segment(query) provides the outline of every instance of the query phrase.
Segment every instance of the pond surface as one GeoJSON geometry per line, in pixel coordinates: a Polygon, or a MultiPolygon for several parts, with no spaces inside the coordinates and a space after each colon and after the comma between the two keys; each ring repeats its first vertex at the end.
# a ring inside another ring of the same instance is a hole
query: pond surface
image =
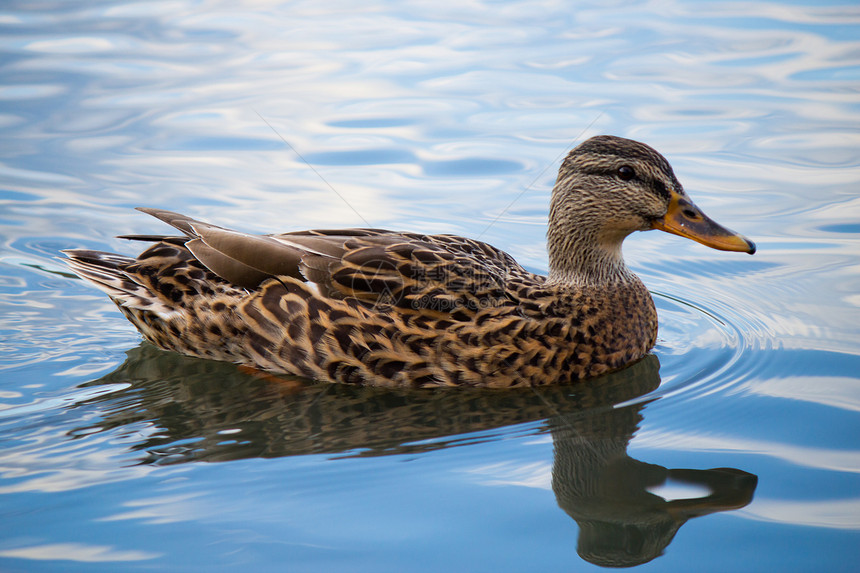
{"type": "Polygon", "coordinates": [[[855,2],[367,2],[220,2],[216,0],[54,2],[8,1],[0,12],[0,369],[0,571],[586,571],[613,564],[652,571],[855,571],[860,554],[860,11],[855,2]],[[637,234],[625,242],[625,258],[654,294],[662,325],[654,356],[611,377],[575,387],[510,392],[374,390],[249,376],[230,365],[185,358],[147,346],[105,296],[71,275],[57,258],[60,248],[90,248],[134,255],[138,247],[114,236],[167,231],[133,206],[164,207],[241,230],[267,232],[319,227],[366,226],[468,235],[504,248],[531,270],[546,271],[545,230],[549,194],[560,159],[577,141],[600,132],[642,140],[666,154],[691,196],[711,217],[757,241],[756,256],[719,252],[662,232],[637,234]]]}

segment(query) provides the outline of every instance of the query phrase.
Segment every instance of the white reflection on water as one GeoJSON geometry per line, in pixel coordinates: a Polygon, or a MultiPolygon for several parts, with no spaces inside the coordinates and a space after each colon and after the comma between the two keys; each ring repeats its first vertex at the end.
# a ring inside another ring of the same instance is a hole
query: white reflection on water
{"type": "Polygon", "coordinates": [[[205,494],[200,492],[131,500],[123,503],[121,507],[129,509],[96,520],[106,522],[128,520],[140,520],[147,524],[156,525],[199,519],[203,515],[210,515],[214,512],[210,507],[204,510],[204,506],[211,506],[211,500],[208,502],[196,499],[205,494]]]}
{"type": "Polygon", "coordinates": [[[68,428],[53,427],[43,420],[43,426],[19,435],[15,442],[6,444],[0,454],[0,495],[28,492],[54,493],[63,492],[122,481],[140,479],[157,470],[154,466],[131,465],[135,460],[122,444],[129,442],[133,443],[144,436],[152,434],[158,430],[142,423],[130,428],[120,436],[89,436],[86,440],[70,441],[67,432],[68,428]]]}
{"type": "Polygon", "coordinates": [[[851,411],[860,412],[860,394],[857,378],[841,377],[798,377],[776,378],[759,381],[749,386],[749,390],[755,394],[803,401],[851,411]]]}
{"type": "Polygon", "coordinates": [[[860,451],[805,447],[784,442],[768,441],[760,439],[726,435],[707,435],[682,432],[644,429],[636,437],[631,448],[654,449],[673,449],[681,448],[688,451],[703,452],[748,452],[780,459],[802,467],[828,470],[837,472],[860,473],[860,451]]]}
{"type": "Polygon", "coordinates": [[[830,500],[812,501],[761,499],[754,504],[740,511],[738,515],[763,521],[805,526],[852,530],[860,529],[860,498],[843,498],[830,500]]]}
{"type": "Polygon", "coordinates": [[[42,561],[48,560],[69,561],[84,563],[100,563],[140,561],[158,558],[162,554],[143,551],[118,549],[112,546],[92,545],[77,543],[51,543],[39,545],[31,545],[9,549],[0,549],[0,557],[42,561]]]}
{"type": "Polygon", "coordinates": [[[23,45],[24,50],[49,53],[78,54],[86,53],[103,52],[116,49],[120,47],[106,38],[102,37],[70,37],[57,39],[32,41],[23,45]]]}
{"type": "Polygon", "coordinates": [[[552,491],[552,463],[548,462],[516,463],[512,462],[499,462],[468,469],[468,473],[473,474],[481,485],[494,486],[521,486],[552,491]]]}

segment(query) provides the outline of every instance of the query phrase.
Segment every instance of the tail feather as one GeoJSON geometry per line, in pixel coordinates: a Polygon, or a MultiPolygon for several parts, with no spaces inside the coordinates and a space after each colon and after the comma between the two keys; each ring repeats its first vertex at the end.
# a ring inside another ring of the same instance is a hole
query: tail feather
{"type": "Polygon", "coordinates": [[[129,265],[136,263],[135,259],[117,254],[81,249],[62,250],[69,259],[64,261],[75,274],[91,283],[105,293],[120,306],[157,313],[163,315],[170,315],[174,310],[162,303],[159,294],[135,279],[134,275],[126,271],[129,265]]]}

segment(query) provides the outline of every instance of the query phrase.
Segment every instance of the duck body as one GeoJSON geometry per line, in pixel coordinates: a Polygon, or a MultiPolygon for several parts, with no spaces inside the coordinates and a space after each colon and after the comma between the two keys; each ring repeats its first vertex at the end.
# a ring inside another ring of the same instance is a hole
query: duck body
{"type": "Polygon", "coordinates": [[[657,340],[657,315],[648,289],[624,264],[619,246],[630,231],[660,228],[725,250],[755,251],[751,242],[709,220],[689,201],[662,156],[642,143],[601,135],[574,149],[563,163],[553,192],[548,235],[551,274],[542,276],[528,272],[508,254],[485,243],[452,235],[427,235],[371,229],[319,230],[259,236],[225,229],[165,210],[141,209],[179,229],[184,236],[128,236],[155,243],[136,258],[88,250],[66,251],[71,269],[106,292],[148,341],[162,348],[194,356],[234,362],[263,370],[337,382],[386,386],[458,386],[509,387],[569,383],[619,369],[645,356],[657,340]],[[626,169],[632,169],[640,181],[632,183],[626,169]]]}

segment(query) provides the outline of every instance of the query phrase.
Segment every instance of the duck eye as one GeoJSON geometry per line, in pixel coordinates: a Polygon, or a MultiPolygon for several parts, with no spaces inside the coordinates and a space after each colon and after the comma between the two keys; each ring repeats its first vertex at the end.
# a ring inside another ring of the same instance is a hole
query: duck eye
{"type": "Polygon", "coordinates": [[[635,177],[635,172],[633,168],[629,166],[625,165],[618,168],[617,173],[618,177],[624,181],[629,181],[635,177]]]}

